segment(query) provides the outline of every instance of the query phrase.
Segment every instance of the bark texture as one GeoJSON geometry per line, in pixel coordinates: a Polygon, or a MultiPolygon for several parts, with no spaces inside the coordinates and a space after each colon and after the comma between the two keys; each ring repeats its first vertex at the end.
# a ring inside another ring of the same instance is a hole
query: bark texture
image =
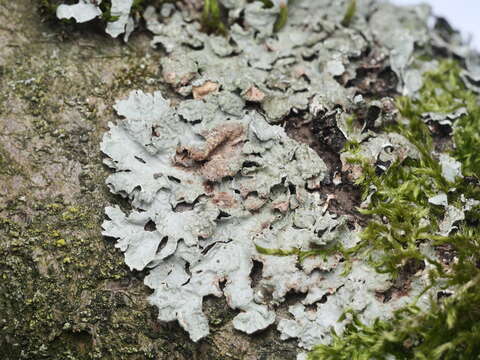
{"type": "Polygon", "coordinates": [[[124,264],[123,255],[115,249],[113,242],[100,236],[105,204],[112,200],[104,181],[109,171],[102,165],[99,143],[109,121],[117,119],[112,110],[114,100],[124,97],[133,88],[141,88],[145,91],[160,90],[175,101],[175,96],[162,81],[159,66],[162,53],[151,49],[147,35],[137,31],[127,45],[107,37],[90,26],[65,30],[69,25],[48,24],[29,0],[0,1],[0,233],[0,355],[2,359],[273,359],[295,358],[295,342],[280,342],[273,329],[250,337],[234,330],[228,322],[235,314],[221,299],[207,299],[206,310],[211,321],[212,334],[204,341],[192,343],[177,323],[163,324],[156,320],[156,310],[145,301],[150,290],[142,283],[143,273],[132,274],[124,264]]]}

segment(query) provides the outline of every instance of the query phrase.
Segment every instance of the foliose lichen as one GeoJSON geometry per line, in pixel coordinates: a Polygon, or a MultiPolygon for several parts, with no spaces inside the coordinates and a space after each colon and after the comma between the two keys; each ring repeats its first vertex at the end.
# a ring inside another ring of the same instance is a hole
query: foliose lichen
{"type": "MultiPolygon", "coordinates": [[[[167,55],[161,60],[162,78],[181,99],[172,105],[159,91],[148,95],[137,89],[115,105],[116,112],[125,119],[111,126],[102,143],[106,164],[115,172],[106,180],[112,192],[128,199],[133,209],[128,213],[117,207],[107,207],[104,235],[115,238],[129,268],[148,272],[144,283],[154,290],[149,301],[158,308],[160,321],[178,321],[195,342],[209,334],[209,323],[201,308],[204,296],[225,296],[230,307],[239,311],[232,324],[237,329],[251,334],[276,323],[283,339],[298,338],[300,347],[314,350],[309,357],[322,359],[337,356],[396,357],[402,350],[415,356],[430,349],[437,358],[471,345],[474,337],[442,343],[449,336],[434,337],[438,347],[421,347],[430,339],[427,333],[403,343],[421,318],[428,324],[438,323],[432,311],[459,313],[456,300],[438,302],[432,299],[449,293],[462,304],[476,298],[475,259],[465,259],[468,252],[476,249],[479,162],[474,152],[478,144],[478,71],[473,58],[452,33],[445,35],[442,29],[428,29],[429,7],[400,8],[375,1],[298,1],[288,6],[288,21],[284,21],[286,2],[236,2],[222,1],[222,19],[230,28],[220,36],[207,33],[185,8],[165,4],[161,9],[148,6],[143,14],[147,27],[154,35],[151,46],[162,48],[167,55]],[[334,169],[311,148],[290,138],[282,125],[295,122],[319,127],[329,135],[319,145],[343,150],[334,169]],[[329,198],[321,195],[330,183],[336,186],[353,181],[363,192],[360,208],[353,220],[329,210],[329,198]],[[434,49],[469,59],[463,70],[456,62],[431,60],[434,49]],[[304,294],[302,299],[288,307],[289,316],[279,311],[289,293],[304,294]],[[452,245],[462,263],[445,260],[441,248],[452,245]],[[254,261],[263,264],[260,280],[251,280],[254,261]],[[451,127],[453,141],[442,134],[451,127]],[[393,323],[403,329],[396,337],[393,323]]],[[[209,1],[204,17],[219,23],[217,1],[209,1]]],[[[448,315],[451,330],[456,326],[455,316],[448,315]]]]}
{"type": "MultiPolygon", "coordinates": [[[[430,265],[431,286],[440,286],[439,299],[432,298],[428,311],[422,311],[415,302],[395,312],[392,321],[377,320],[371,325],[367,325],[356,316],[342,336],[335,334],[331,346],[318,346],[309,354],[310,359],[396,358],[453,359],[471,359],[479,356],[477,327],[479,315],[473,308],[480,297],[478,258],[478,215],[480,208],[479,174],[474,159],[473,152],[478,141],[475,130],[479,125],[477,114],[480,108],[477,102],[478,96],[466,89],[461,78],[458,64],[451,61],[443,61],[436,70],[426,73],[417,99],[398,98],[398,108],[405,121],[393,126],[389,129],[404,135],[419,151],[421,157],[403,162],[397,158],[380,176],[369,159],[380,161],[378,156],[367,158],[357,149],[344,160],[359,164],[362,174],[357,181],[364,188],[365,209],[360,210],[372,219],[360,235],[362,240],[351,253],[369,255],[372,265],[381,273],[390,273],[398,276],[409,262],[414,261],[430,265]],[[435,128],[429,129],[425,122],[434,123],[448,118],[441,126],[453,127],[454,146],[450,153],[436,153],[434,147],[435,128]],[[444,246],[454,247],[454,259],[440,255],[444,246]],[[464,110],[454,118],[450,115],[460,108],[464,110]],[[439,114],[437,118],[432,118],[431,113],[439,114]],[[463,174],[471,176],[468,181],[463,174]]],[[[357,148],[361,149],[366,145],[360,144],[357,148]]]]}

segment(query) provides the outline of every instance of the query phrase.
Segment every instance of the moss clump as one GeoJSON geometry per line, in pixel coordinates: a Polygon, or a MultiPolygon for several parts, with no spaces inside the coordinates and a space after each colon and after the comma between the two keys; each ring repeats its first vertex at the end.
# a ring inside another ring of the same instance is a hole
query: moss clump
{"type": "Polygon", "coordinates": [[[419,149],[421,156],[419,160],[395,163],[383,174],[377,175],[374,168],[358,157],[350,160],[363,165],[363,176],[358,182],[364,189],[364,199],[373,185],[376,190],[367,209],[361,211],[372,218],[362,234],[362,240],[357,247],[349,251],[348,256],[352,253],[370,256],[370,260],[378,271],[398,275],[400,268],[409,260],[427,261],[434,265],[429,274],[433,284],[439,284],[439,278],[446,288],[457,289],[452,296],[441,299],[432,299],[430,311],[423,312],[413,304],[395,313],[394,318],[388,321],[377,320],[372,326],[365,326],[355,317],[342,336],[334,335],[334,342],[329,346],[319,345],[309,355],[309,360],[326,359],[386,359],[392,356],[399,359],[478,359],[480,355],[480,313],[480,234],[478,227],[480,209],[478,205],[465,213],[465,221],[449,236],[438,236],[439,220],[444,214],[445,208],[428,203],[428,198],[441,192],[448,193],[449,203],[461,206],[459,198],[462,194],[467,198],[480,199],[480,189],[475,184],[479,177],[480,159],[473,154],[480,144],[479,131],[480,113],[475,94],[467,90],[461,80],[459,67],[454,61],[443,61],[437,70],[425,74],[425,82],[418,99],[399,98],[397,104],[401,114],[408,120],[408,124],[391,127],[389,131],[397,131],[409,139],[419,149]],[[449,183],[442,177],[440,165],[433,156],[433,139],[422,118],[424,112],[449,113],[466,106],[468,113],[455,122],[453,136],[456,147],[452,152],[453,156],[462,163],[464,173],[478,178],[472,181],[457,178],[454,183],[449,183]],[[451,265],[425,256],[418,248],[424,242],[436,247],[448,245],[454,250],[455,258],[451,265]]]}
{"type": "MultiPolygon", "coordinates": [[[[216,32],[225,35],[227,31],[228,24],[224,21],[225,15],[225,10],[219,5],[218,0],[204,0],[204,3],[202,15],[202,21],[205,31],[210,32],[216,32]]],[[[275,32],[279,31],[285,26],[288,19],[288,6],[287,5],[286,0],[280,4],[280,10],[276,21],[273,28],[275,32]]],[[[263,3],[265,8],[272,8],[274,5],[271,0],[258,0],[263,3]]]]}
{"type": "MultiPolygon", "coordinates": [[[[442,183],[432,180],[437,174],[437,170],[426,166],[426,161],[410,162],[410,165],[394,163],[383,176],[376,176],[374,168],[364,163],[364,175],[360,181],[378,189],[371,198],[371,205],[360,212],[373,218],[361,234],[362,241],[355,251],[371,257],[372,264],[378,272],[386,272],[398,275],[402,265],[408,260],[413,259],[423,260],[424,256],[418,248],[419,243],[428,239],[438,230],[438,219],[443,213],[443,209],[429,204],[428,199],[445,189],[442,183]],[[378,253],[385,254],[378,257],[378,253]]],[[[372,188],[365,188],[366,192],[372,188]]]]}
{"type": "Polygon", "coordinates": [[[335,335],[331,346],[318,346],[309,356],[309,360],[352,360],[387,359],[393,356],[397,359],[452,360],[468,360],[477,359],[480,354],[480,313],[477,305],[480,301],[480,276],[477,271],[476,276],[465,284],[454,296],[447,298],[439,304],[432,301],[432,309],[427,313],[421,312],[416,306],[412,305],[396,313],[394,319],[387,321],[378,320],[371,326],[366,326],[356,319],[347,327],[343,336],[335,335]]]}
{"type": "Polygon", "coordinates": [[[462,163],[464,175],[480,178],[480,156],[476,153],[480,147],[480,105],[477,95],[468,89],[460,77],[461,69],[458,63],[452,60],[442,62],[436,70],[425,74],[424,79],[424,85],[420,92],[418,99],[413,99],[405,97],[399,99],[401,111],[408,118],[421,123],[421,114],[429,112],[442,113],[446,114],[454,112],[462,108],[466,108],[467,113],[459,118],[455,123],[453,127],[453,137],[455,144],[453,155],[462,163]]]}
{"type": "Polygon", "coordinates": [[[202,15],[202,22],[206,31],[209,32],[218,32],[222,34],[226,34],[226,27],[221,18],[221,9],[219,5],[217,0],[205,0],[204,3],[202,15]]]}

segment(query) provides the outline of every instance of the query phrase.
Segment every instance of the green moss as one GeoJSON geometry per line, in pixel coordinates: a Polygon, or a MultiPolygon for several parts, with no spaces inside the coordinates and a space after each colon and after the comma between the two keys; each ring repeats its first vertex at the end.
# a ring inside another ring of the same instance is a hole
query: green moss
{"type": "Polygon", "coordinates": [[[356,140],[347,140],[347,141],[344,146],[343,151],[345,151],[354,154],[360,150],[360,143],[356,140]]]}
{"type": "Polygon", "coordinates": [[[56,10],[58,6],[58,5],[62,4],[62,1],[58,0],[39,0],[38,3],[39,7],[42,12],[48,16],[55,17],[56,10]]]}
{"type": "Polygon", "coordinates": [[[282,2],[280,5],[280,11],[277,19],[274,25],[274,31],[277,32],[281,30],[286,24],[288,19],[288,7],[286,3],[282,2]]]}
{"type": "MultiPolygon", "coordinates": [[[[210,32],[216,32],[225,35],[227,32],[227,28],[228,24],[222,19],[225,17],[221,8],[217,0],[204,0],[204,4],[202,16],[202,21],[205,31],[210,32]]],[[[279,31],[285,26],[288,19],[288,7],[285,1],[280,4],[280,9],[279,14],[273,28],[275,32],[279,31]]],[[[260,0],[264,5],[265,8],[272,8],[274,5],[271,0],[260,0]]]]}
{"type": "Polygon", "coordinates": [[[340,245],[318,247],[310,250],[302,250],[298,248],[286,249],[271,249],[262,247],[256,244],[256,249],[259,253],[267,255],[280,256],[288,256],[295,255],[298,257],[298,261],[301,263],[307,258],[313,256],[321,256],[326,257],[338,253],[346,253],[343,247],[339,246],[340,245]]]}
{"type": "Polygon", "coordinates": [[[357,8],[356,0],[350,0],[349,4],[348,5],[344,16],[341,22],[342,26],[348,27],[350,24],[356,12],[356,6],[357,8]]]}
{"type": "Polygon", "coordinates": [[[371,218],[361,237],[362,241],[357,251],[361,248],[364,255],[376,254],[372,263],[379,272],[387,272],[397,275],[400,268],[409,259],[424,259],[418,248],[418,244],[433,238],[438,231],[438,220],[444,216],[444,209],[428,202],[429,198],[436,195],[440,192],[449,193],[449,202],[454,204],[462,193],[468,197],[477,197],[478,193],[473,186],[458,178],[454,183],[449,183],[443,177],[440,163],[433,157],[434,147],[430,131],[422,119],[422,114],[429,111],[449,113],[463,106],[468,106],[469,114],[461,118],[455,126],[454,137],[457,145],[452,154],[463,164],[464,173],[471,174],[475,167],[471,156],[465,156],[466,152],[473,155],[474,148],[464,147],[465,140],[457,144],[457,137],[470,138],[473,143],[478,134],[471,134],[471,127],[478,127],[479,118],[475,116],[477,109],[473,104],[475,95],[465,89],[461,89],[458,66],[449,60],[440,65],[439,70],[425,74],[425,84],[421,90],[419,100],[414,100],[404,97],[397,98],[397,106],[402,116],[409,120],[406,125],[398,124],[389,127],[386,131],[395,131],[406,137],[420,152],[420,160],[407,159],[404,163],[395,163],[381,176],[376,175],[375,168],[359,157],[348,160],[363,166],[363,176],[356,182],[364,189],[363,198],[366,199],[372,188],[378,189],[371,197],[369,208],[359,211],[371,218]],[[448,192],[453,188],[457,188],[456,192],[448,192]],[[386,255],[378,257],[379,252],[386,255]]]}
{"type": "Polygon", "coordinates": [[[226,34],[226,27],[222,20],[221,10],[217,0],[204,0],[204,3],[202,15],[202,22],[204,27],[207,32],[217,32],[222,34],[226,34]]]}
{"type": "Polygon", "coordinates": [[[433,267],[429,274],[432,284],[440,284],[440,278],[445,287],[457,289],[454,295],[440,300],[432,299],[430,311],[422,312],[414,303],[396,312],[393,319],[386,321],[378,320],[371,326],[363,325],[353,313],[354,319],[342,336],[335,335],[332,345],[316,347],[309,355],[309,360],[326,359],[386,359],[393,355],[398,359],[478,359],[480,355],[480,312],[478,306],[480,302],[480,255],[479,206],[466,213],[466,218],[450,236],[438,236],[438,222],[444,215],[444,208],[430,204],[428,198],[441,192],[448,193],[449,203],[461,206],[459,198],[461,194],[469,198],[480,199],[480,188],[464,179],[456,179],[454,183],[449,183],[442,177],[440,165],[433,156],[433,139],[422,118],[424,112],[450,113],[464,106],[469,113],[456,121],[453,136],[456,146],[452,153],[462,164],[464,174],[478,177],[480,161],[473,153],[479,144],[479,110],[475,94],[467,90],[461,81],[459,65],[452,61],[443,61],[436,71],[425,74],[425,81],[418,100],[400,97],[397,102],[401,115],[408,120],[408,124],[391,126],[387,131],[396,131],[408,138],[419,149],[421,156],[419,160],[407,160],[402,163],[395,163],[383,174],[377,175],[374,168],[359,157],[349,160],[362,165],[363,175],[357,182],[364,190],[364,199],[372,187],[377,188],[367,209],[360,211],[371,218],[362,234],[360,244],[344,254],[348,256],[367,256],[377,271],[397,275],[403,264],[412,259],[429,262],[433,267]],[[453,249],[456,259],[449,267],[444,264],[421,253],[418,246],[423,243],[428,243],[435,247],[447,245],[453,249]]]}
{"type": "MultiPolygon", "coordinates": [[[[420,92],[418,100],[405,97],[400,98],[399,103],[402,114],[406,117],[418,123],[424,123],[421,119],[421,114],[428,112],[432,112],[448,114],[462,108],[466,108],[467,114],[456,120],[453,131],[453,137],[455,144],[455,148],[452,154],[463,164],[463,173],[468,176],[474,176],[480,179],[480,158],[477,153],[480,146],[480,105],[477,95],[471,91],[467,89],[460,76],[461,69],[457,62],[452,60],[442,61],[437,70],[426,73],[424,77],[424,85],[420,92]]],[[[416,125],[417,129],[421,125],[416,125]]]]}
{"type": "Polygon", "coordinates": [[[388,272],[396,276],[404,264],[411,259],[425,259],[418,247],[419,243],[428,240],[438,229],[438,219],[443,215],[444,209],[429,203],[428,198],[436,195],[441,191],[447,191],[447,185],[438,172],[440,170],[427,166],[430,159],[417,161],[408,161],[402,164],[394,163],[383,176],[377,176],[373,167],[365,162],[360,162],[363,166],[363,175],[358,182],[364,190],[364,200],[373,187],[378,190],[369,198],[371,202],[367,209],[360,210],[364,215],[368,215],[371,219],[361,235],[361,244],[354,250],[369,258],[372,264],[378,272],[388,272]],[[382,256],[378,256],[380,252],[382,256]]]}
{"type": "Polygon", "coordinates": [[[118,20],[119,18],[119,16],[115,16],[111,14],[111,3],[106,1],[107,2],[102,2],[101,6],[102,13],[101,18],[106,22],[114,22],[118,20]]]}
{"type": "Polygon", "coordinates": [[[480,274],[469,280],[455,295],[439,302],[433,301],[431,310],[426,313],[421,311],[414,304],[397,312],[392,320],[384,321],[379,319],[371,326],[365,326],[355,317],[342,336],[335,335],[331,346],[318,346],[309,355],[309,360],[354,360],[387,359],[393,355],[397,359],[448,360],[470,360],[477,359],[480,355],[480,321],[480,313],[476,304],[480,303],[480,274]]]}
{"type": "Polygon", "coordinates": [[[300,251],[300,249],[296,248],[288,250],[278,249],[270,249],[262,247],[258,245],[256,245],[256,249],[259,253],[267,255],[283,256],[298,255],[299,255],[300,251]]]}

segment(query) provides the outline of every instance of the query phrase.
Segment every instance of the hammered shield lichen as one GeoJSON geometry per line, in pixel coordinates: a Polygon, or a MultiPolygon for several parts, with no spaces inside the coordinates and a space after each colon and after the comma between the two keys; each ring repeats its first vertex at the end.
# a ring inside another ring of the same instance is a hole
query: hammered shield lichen
{"type": "MultiPolygon", "coordinates": [[[[222,1],[222,18],[229,26],[222,36],[204,33],[201,22],[192,20],[187,7],[147,8],[143,14],[148,29],[154,34],[152,45],[166,52],[160,63],[163,80],[178,97],[173,106],[159,91],[148,95],[137,89],[114,107],[123,120],[111,125],[101,145],[106,164],[114,171],[106,181],[111,191],[128,199],[133,209],[128,213],[117,207],[107,207],[103,234],[115,238],[129,268],[148,272],[144,283],[155,291],[148,299],[158,308],[160,321],[178,321],[195,342],[209,334],[209,323],[201,308],[205,296],[225,296],[230,307],[239,311],[232,326],[249,334],[276,324],[282,339],[298,338],[300,346],[308,349],[335,341],[345,329],[349,332],[360,323],[374,326],[414,302],[417,310],[425,310],[432,304],[427,300],[441,289],[456,290],[460,285],[438,280],[440,257],[433,243],[455,232],[476,200],[462,181],[464,175],[477,175],[477,161],[469,155],[479,138],[461,129],[476,127],[476,68],[472,60],[462,74],[456,69],[442,93],[431,88],[438,75],[433,70],[447,65],[421,56],[435,47],[458,55],[462,51],[453,37],[449,42],[428,27],[429,8],[424,6],[403,8],[371,0],[357,1],[315,1],[298,1],[288,5],[288,19],[277,26],[284,3],[222,1]],[[284,128],[289,122],[316,123],[333,120],[337,150],[347,143],[337,160],[341,168],[329,168],[322,157],[306,144],[290,138],[284,128]],[[328,185],[355,182],[364,190],[360,213],[368,217],[368,223],[329,210],[328,185]],[[457,147],[449,154],[434,148],[428,126],[436,122],[441,126],[453,126],[457,147]],[[290,293],[302,294],[301,299],[288,307],[289,315],[280,307],[290,293]],[[401,273],[411,265],[404,289],[396,289],[401,273]],[[261,276],[254,281],[251,276],[254,262],[263,263],[261,276]],[[458,102],[454,92],[461,91],[463,102],[458,102]],[[380,97],[370,86],[380,88],[380,97]]],[[[211,11],[217,10],[209,1],[211,11]]]]}

